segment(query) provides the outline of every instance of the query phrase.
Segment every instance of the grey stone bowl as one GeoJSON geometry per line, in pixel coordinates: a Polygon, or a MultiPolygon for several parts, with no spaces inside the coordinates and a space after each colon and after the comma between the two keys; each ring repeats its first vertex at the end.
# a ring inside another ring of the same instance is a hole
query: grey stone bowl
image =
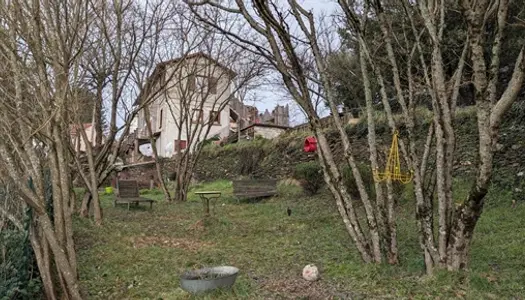
{"type": "Polygon", "coordinates": [[[193,294],[205,292],[220,288],[231,288],[235,282],[239,271],[238,268],[230,266],[217,266],[219,267],[206,268],[184,272],[180,277],[180,284],[182,289],[193,294]]]}

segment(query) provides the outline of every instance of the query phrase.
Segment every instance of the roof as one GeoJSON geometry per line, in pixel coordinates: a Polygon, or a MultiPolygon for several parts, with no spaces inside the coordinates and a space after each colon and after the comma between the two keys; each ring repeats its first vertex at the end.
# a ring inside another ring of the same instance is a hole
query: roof
{"type": "Polygon", "coordinates": [[[198,58],[204,58],[215,63],[219,67],[227,71],[232,78],[237,75],[233,70],[222,64],[217,61],[207,54],[200,52],[189,54],[182,57],[177,58],[158,63],[150,76],[147,78],[146,83],[144,88],[136,99],[133,105],[138,105],[140,102],[140,100],[143,96],[144,92],[148,93],[150,90],[159,79],[165,71],[167,66],[174,64],[182,60],[186,60],[198,58]]]}
{"type": "Polygon", "coordinates": [[[253,127],[261,127],[274,128],[283,129],[285,130],[290,128],[290,127],[278,125],[272,124],[258,123],[254,123],[240,130],[243,131],[253,127]]]}

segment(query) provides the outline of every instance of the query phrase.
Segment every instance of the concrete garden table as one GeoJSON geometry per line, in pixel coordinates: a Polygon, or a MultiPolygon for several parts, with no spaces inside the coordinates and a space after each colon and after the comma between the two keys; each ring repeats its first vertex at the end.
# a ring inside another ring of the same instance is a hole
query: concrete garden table
{"type": "Polygon", "coordinates": [[[203,202],[204,208],[205,216],[210,216],[210,211],[209,206],[210,200],[215,200],[219,199],[222,194],[220,191],[202,191],[200,192],[195,192],[195,194],[199,196],[203,202]]]}

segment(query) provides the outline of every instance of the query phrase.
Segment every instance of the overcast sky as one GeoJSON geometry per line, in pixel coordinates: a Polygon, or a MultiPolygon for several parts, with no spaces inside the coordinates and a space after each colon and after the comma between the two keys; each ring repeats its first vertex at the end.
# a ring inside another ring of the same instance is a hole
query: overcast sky
{"type": "MultiPolygon", "coordinates": [[[[290,106],[290,115],[291,125],[297,125],[306,122],[305,116],[297,105],[293,101],[282,99],[287,95],[283,95],[283,91],[279,91],[268,87],[257,92],[258,101],[255,103],[245,103],[251,105],[255,105],[261,113],[267,109],[271,112],[274,107],[278,104],[282,105],[289,104],[290,106]]],[[[302,2],[307,9],[312,9],[315,15],[318,15],[324,13],[329,15],[336,10],[337,4],[334,0],[304,0],[302,2]]],[[[325,111],[320,114],[325,114],[328,112],[325,111]]]]}

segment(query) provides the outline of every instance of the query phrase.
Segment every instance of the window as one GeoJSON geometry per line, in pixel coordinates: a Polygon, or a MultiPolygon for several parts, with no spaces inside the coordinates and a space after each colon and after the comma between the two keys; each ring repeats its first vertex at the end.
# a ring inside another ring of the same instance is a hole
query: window
{"type": "Polygon", "coordinates": [[[192,123],[197,124],[199,124],[203,122],[203,111],[200,109],[194,109],[193,108],[191,117],[192,119],[192,123]]]}
{"type": "Polygon", "coordinates": [[[196,76],[190,75],[189,80],[189,86],[190,90],[195,90],[196,88],[199,92],[203,93],[216,94],[217,92],[217,85],[218,81],[217,78],[212,77],[200,76],[201,75],[196,76]]]}
{"type": "Polygon", "coordinates": [[[198,90],[204,92],[205,92],[208,86],[208,81],[206,77],[202,76],[196,76],[196,85],[198,90]]]}
{"type": "Polygon", "coordinates": [[[188,75],[187,83],[188,87],[188,90],[191,91],[195,90],[196,84],[196,80],[195,75],[191,74],[192,75],[188,75]]]}
{"type": "Polygon", "coordinates": [[[210,114],[210,123],[214,125],[220,125],[220,112],[218,111],[211,111],[210,114]]]}
{"type": "Polygon", "coordinates": [[[159,129],[163,128],[162,127],[163,121],[163,111],[161,108],[160,112],[159,121],[159,129]]]}
{"type": "Polygon", "coordinates": [[[185,150],[187,146],[187,141],[185,140],[175,140],[174,144],[175,150],[174,148],[175,152],[176,152],[180,150],[185,150]]]}
{"type": "Polygon", "coordinates": [[[218,79],[213,77],[209,77],[208,80],[208,90],[209,94],[215,94],[217,93],[217,89],[218,79]]]}

